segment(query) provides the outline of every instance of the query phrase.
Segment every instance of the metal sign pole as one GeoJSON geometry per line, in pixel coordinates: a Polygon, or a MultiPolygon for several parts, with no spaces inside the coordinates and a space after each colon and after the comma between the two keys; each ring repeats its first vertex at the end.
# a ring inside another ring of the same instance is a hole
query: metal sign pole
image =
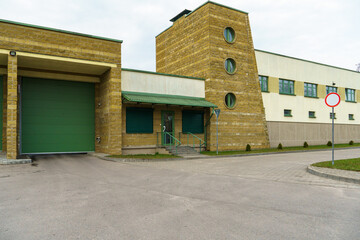
{"type": "Polygon", "coordinates": [[[332,107],[332,165],[334,165],[334,117],[335,119],[334,112],[334,107],[332,107]]]}
{"type": "Polygon", "coordinates": [[[218,156],[218,116],[216,115],[217,116],[216,120],[217,118],[216,123],[216,153],[218,156]]]}
{"type": "Polygon", "coordinates": [[[325,98],[325,102],[327,106],[332,108],[332,165],[334,165],[334,118],[335,120],[334,111],[334,107],[335,107],[339,105],[341,100],[340,95],[334,92],[330,92],[325,98]]]}

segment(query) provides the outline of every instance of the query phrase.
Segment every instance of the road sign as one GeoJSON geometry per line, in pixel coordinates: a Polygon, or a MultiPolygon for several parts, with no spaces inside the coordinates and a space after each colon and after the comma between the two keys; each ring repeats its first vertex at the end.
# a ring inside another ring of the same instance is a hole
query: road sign
{"type": "Polygon", "coordinates": [[[334,121],[335,117],[334,112],[334,107],[338,106],[341,100],[339,94],[333,92],[331,93],[330,93],[326,96],[325,101],[326,105],[332,108],[332,165],[334,165],[334,121]]]}
{"type": "Polygon", "coordinates": [[[325,97],[325,102],[327,106],[331,107],[335,107],[339,105],[341,99],[340,98],[339,94],[338,94],[334,92],[330,93],[325,97]]]}
{"type": "Polygon", "coordinates": [[[214,111],[217,118],[218,118],[220,113],[220,109],[215,109],[214,111]]]}

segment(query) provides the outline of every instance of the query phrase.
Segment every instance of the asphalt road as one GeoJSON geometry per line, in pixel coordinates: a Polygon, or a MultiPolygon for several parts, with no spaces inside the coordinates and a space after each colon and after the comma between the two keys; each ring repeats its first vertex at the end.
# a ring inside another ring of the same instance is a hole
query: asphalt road
{"type": "MultiPolygon", "coordinates": [[[[299,153],[244,157],[156,162],[124,163],[104,161],[88,155],[70,155],[48,156],[38,158],[35,164],[0,166],[0,240],[54,239],[223,239],[360,239],[360,185],[340,182],[315,176],[306,172],[306,167],[309,163],[329,159],[331,152],[299,153]]],[[[360,157],[360,149],[336,150],[336,158],[360,157]]]]}

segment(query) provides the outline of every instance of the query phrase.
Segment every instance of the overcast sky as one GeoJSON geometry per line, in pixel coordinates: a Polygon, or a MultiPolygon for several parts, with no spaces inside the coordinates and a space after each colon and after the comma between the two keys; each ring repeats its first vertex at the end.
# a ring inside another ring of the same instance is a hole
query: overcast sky
{"type": "MultiPolygon", "coordinates": [[[[249,14],[255,49],[268,51],[354,70],[360,61],[360,0],[220,0],[215,2],[250,13],[249,14]]],[[[9,20],[84,33],[123,40],[122,51],[122,67],[153,71],[156,71],[155,60],[155,36],[171,25],[170,19],[185,9],[193,10],[207,1],[203,0],[81,0],[0,0],[0,19],[9,20]]]]}

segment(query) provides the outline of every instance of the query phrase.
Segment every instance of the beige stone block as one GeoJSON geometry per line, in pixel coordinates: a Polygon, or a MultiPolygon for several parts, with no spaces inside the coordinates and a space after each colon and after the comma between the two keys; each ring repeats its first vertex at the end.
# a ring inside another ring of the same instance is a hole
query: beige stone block
{"type": "Polygon", "coordinates": [[[279,79],[274,77],[269,77],[268,80],[268,88],[269,92],[275,93],[279,93],[279,79]]]}
{"type": "Polygon", "coordinates": [[[296,81],[295,80],[294,86],[295,84],[294,88],[296,97],[297,96],[304,96],[304,82],[296,81]]]}

